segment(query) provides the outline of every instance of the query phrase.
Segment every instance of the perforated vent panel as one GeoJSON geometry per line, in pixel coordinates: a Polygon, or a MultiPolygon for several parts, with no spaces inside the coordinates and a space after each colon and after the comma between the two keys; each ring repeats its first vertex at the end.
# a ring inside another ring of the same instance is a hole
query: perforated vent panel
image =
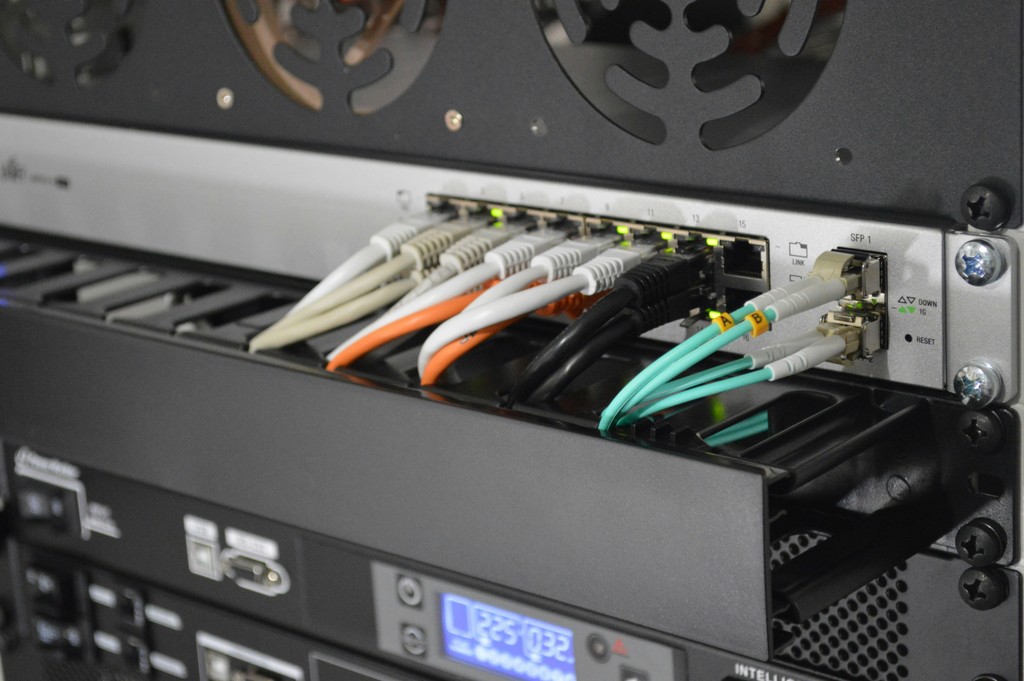
{"type": "MultiPolygon", "coordinates": [[[[911,675],[906,663],[908,651],[905,641],[908,629],[905,621],[908,609],[904,596],[908,588],[905,578],[906,564],[900,564],[875,580],[802,624],[797,625],[776,621],[775,627],[790,634],[793,638],[791,645],[778,655],[779,659],[809,670],[837,673],[856,681],[899,681],[911,675]]],[[[824,539],[821,535],[800,534],[791,536],[772,545],[772,569],[799,555],[824,539]]]]}

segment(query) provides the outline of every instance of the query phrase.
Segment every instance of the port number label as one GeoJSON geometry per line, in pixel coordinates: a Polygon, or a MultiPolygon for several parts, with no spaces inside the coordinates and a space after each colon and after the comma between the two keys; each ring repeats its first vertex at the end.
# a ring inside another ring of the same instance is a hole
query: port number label
{"type": "Polygon", "coordinates": [[[276,541],[248,533],[228,526],[225,530],[225,541],[228,546],[261,557],[276,561],[279,557],[279,548],[276,541]]]}
{"type": "Polygon", "coordinates": [[[184,525],[186,534],[203,540],[209,542],[217,542],[219,538],[219,531],[217,525],[211,521],[187,514],[184,518],[184,525]]]}
{"type": "Polygon", "coordinates": [[[851,243],[865,243],[869,244],[873,241],[871,235],[860,233],[851,233],[851,243]]]}

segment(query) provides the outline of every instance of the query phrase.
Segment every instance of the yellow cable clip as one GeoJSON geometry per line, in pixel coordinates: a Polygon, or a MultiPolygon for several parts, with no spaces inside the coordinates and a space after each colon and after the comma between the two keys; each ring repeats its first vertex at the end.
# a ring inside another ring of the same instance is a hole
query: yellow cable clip
{"type": "Polygon", "coordinates": [[[765,314],[759,311],[755,311],[748,315],[745,320],[749,321],[752,327],[751,333],[751,337],[756,337],[770,330],[770,323],[765,314]]]}
{"type": "Polygon", "coordinates": [[[735,325],[735,321],[731,315],[723,311],[719,316],[712,320],[719,328],[721,333],[723,333],[735,325]]]}

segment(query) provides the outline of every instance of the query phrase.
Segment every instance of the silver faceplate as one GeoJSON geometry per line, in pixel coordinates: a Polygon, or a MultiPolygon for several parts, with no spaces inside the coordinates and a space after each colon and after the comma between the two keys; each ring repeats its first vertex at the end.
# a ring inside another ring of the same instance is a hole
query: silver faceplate
{"type": "MultiPolygon", "coordinates": [[[[944,287],[944,230],[675,197],[347,157],[180,136],[0,115],[0,223],[272,271],[315,278],[324,275],[375,231],[401,215],[425,210],[425,196],[431,193],[604,215],[624,220],[652,222],[767,238],[770,244],[769,267],[773,286],[807,273],[817,253],[840,246],[882,252],[888,256],[889,349],[849,367],[826,365],[834,370],[934,388],[945,388],[951,367],[947,361],[944,322],[951,325],[944,287]]],[[[827,306],[777,324],[772,334],[736,345],[741,352],[812,328],[827,306]]],[[[684,338],[687,330],[672,324],[651,334],[670,341],[684,338]]],[[[1009,314],[1014,302],[1008,298],[984,303],[1009,314]]],[[[1008,382],[1016,386],[1016,364],[1008,357],[1008,382]]],[[[969,290],[956,309],[972,309],[969,290]]]]}

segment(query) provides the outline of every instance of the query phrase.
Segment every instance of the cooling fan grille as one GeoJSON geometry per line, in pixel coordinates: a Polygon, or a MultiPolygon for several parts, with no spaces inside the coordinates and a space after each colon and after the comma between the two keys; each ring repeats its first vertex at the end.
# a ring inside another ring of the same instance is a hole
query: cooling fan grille
{"type": "Polygon", "coordinates": [[[447,0],[223,0],[228,18],[239,40],[262,75],[291,100],[309,110],[320,111],[330,107],[332,99],[344,103],[351,112],[361,115],[372,114],[400,97],[417,80],[439,39],[447,0]]]}
{"type": "Polygon", "coordinates": [[[572,84],[602,115],[633,136],[653,144],[662,144],[672,135],[688,134],[688,130],[670,130],[666,122],[690,118],[703,146],[713,151],[738,146],[763,136],[789,117],[805,100],[824,71],[837,45],[847,0],[534,0],[534,9],[550,48],[572,84]]]}
{"type": "Polygon", "coordinates": [[[52,84],[71,79],[81,87],[89,87],[115,72],[132,49],[134,35],[131,21],[133,8],[138,0],[0,0],[0,48],[26,75],[43,84],[52,84]]]}

